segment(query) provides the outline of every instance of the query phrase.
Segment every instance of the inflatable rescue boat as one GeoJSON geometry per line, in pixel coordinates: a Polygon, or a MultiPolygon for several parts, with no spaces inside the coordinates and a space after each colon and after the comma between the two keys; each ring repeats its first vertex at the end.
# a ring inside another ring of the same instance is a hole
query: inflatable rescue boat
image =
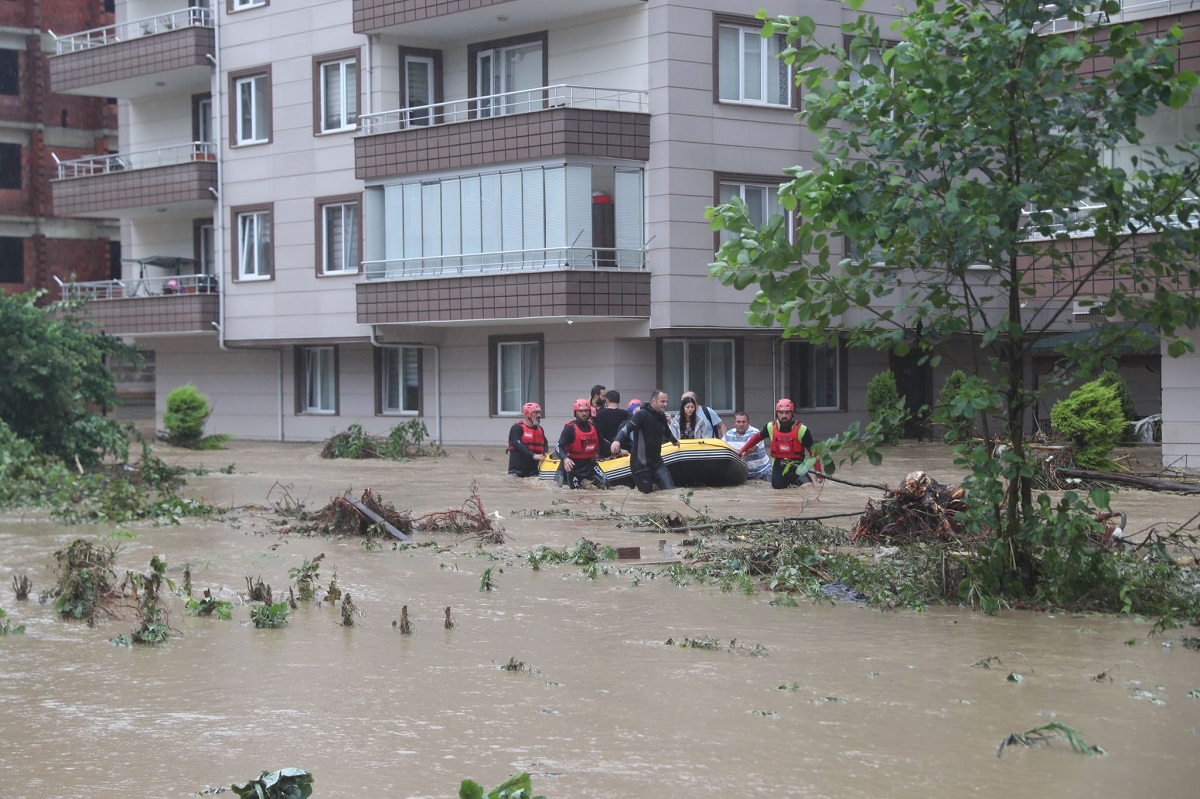
{"type": "MultiPolygon", "coordinates": [[[[747,478],[747,467],[734,448],[723,440],[717,438],[685,439],[678,445],[668,443],[663,445],[661,451],[662,457],[676,486],[733,486],[743,484],[747,478]]],[[[630,466],[630,457],[626,455],[599,461],[599,466],[611,485],[634,486],[634,481],[630,466]]],[[[560,462],[551,455],[541,462],[539,479],[554,481],[560,462]]]]}

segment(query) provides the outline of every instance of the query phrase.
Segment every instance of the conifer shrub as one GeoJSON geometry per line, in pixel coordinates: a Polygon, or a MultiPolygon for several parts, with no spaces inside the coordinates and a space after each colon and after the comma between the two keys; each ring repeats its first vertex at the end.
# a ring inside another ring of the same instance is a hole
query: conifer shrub
{"type": "Polygon", "coordinates": [[[1062,436],[1070,440],[1075,449],[1074,464],[1083,469],[1106,471],[1115,469],[1116,465],[1109,457],[1127,426],[1116,391],[1098,379],[1081,386],[1064,399],[1055,404],[1051,411],[1051,423],[1055,430],[1062,436]]]}
{"type": "Polygon", "coordinates": [[[962,370],[955,370],[946,378],[938,395],[938,406],[945,428],[945,439],[955,443],[968,441],[974,436],[974,416],[956,415],[953,410],[956,400],[965,387],[967,376],[962,370]]]}
{"type": "Polygon", "coordinates": [[[1131,423],[1137,421],[1138,417],[1127,382],[1116,370],[1106,370],[1098,377],[1098,382],[1110,388],[1116,393],[1120,405],[1122,417],[1127,422],[1122,434],[1121,441],[1135,441],[1137,436],[1131,423]]]}
{"type": "Polygon", "coordinates": [[[204,430],[211,413],[211,408],[207,397],[189,383],[176,388],[168,395],[164,417],[168,442],[176,446],[194,449],[220,449],[223,444],[231,438],[228,434],[204,436],[204,430]]]}
{"type": "Polygon", "coordinates": [[[901,439],[904,430],[903,417],[898,418],[896,412],[901,400],[893,372],[889,370],[878,374],[869,382],[866,394],[866,408],[873,422],[877,424],[883,437],[884,443],[895,444],[901,439]]]}

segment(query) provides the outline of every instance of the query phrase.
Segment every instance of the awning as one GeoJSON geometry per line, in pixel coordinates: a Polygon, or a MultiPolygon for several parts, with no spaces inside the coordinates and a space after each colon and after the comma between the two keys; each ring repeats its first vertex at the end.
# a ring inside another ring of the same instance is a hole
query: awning
{"type": "Polygon", "coordinates": [[[1129,355],[1155,355],[1160,353],[1160,338],[1154,327],[1148,323],[1114,322],[1108,324],[1044,338],[1034,343],[1031,348],[1032,355],[1049,356],[1064,353],[1067,349],[1106,346],[1112,355],[1120,356],[1129,355]],[[1114,341],[1114,335],[1121,338],[1115,344],[1105,344],[1114,341]]]}
{"type": "Polygon", "coordinates": [[[121,259],[128,263],[138,264],[141,268],[141,277],[145,277],[144,270],[146,266],[152,266],[171,271],[178,275],[185,271],[194,272],[198,264],[197,260],[192,258],[168,255],[152,255],[134,259],[121,259]]]}

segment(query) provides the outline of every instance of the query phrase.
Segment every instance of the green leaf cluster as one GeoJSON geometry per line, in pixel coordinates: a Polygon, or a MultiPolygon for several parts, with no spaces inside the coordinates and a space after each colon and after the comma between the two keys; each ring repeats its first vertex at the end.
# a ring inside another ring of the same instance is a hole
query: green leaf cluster
{"type": "Polygon", "coordinates": [[[242,799],[306,799],[312,794],[313,776],[307,771],[297,768],[287,768],[272,772],[263,771],[260,777],[242,784],[232,784],[231,789],[242,799]]]}
{"type": "Polygon", "coordinates": [[[1057,432],[1071,441],[1075,450],[1073,463],[1080,468],[1094,470],[1113,470],[1117,468],[1109,457],[1128,427],[1117,392],[1101,378],[1081,386],[1064,399],[1054,405],[1051,411],[1051,423],[1057,432]]]}
{"type": "Polygon", "coordinates": [[[438,456],[446,454],[436,442],[424,443],[428,433],[425,423],[418,418],[395,424],[386,436],[376,436],[366,433],[362,426],[356,423],[349,426],[346,431],[336,434],[326,441],[320,457],[333,459],[337,458],[360,459],[378,458],[398,460],[422,456],[438,456]]]}
{"type": "Polygon", "coordinates": [[[954,370],[946,378],[939,393],[934,418],[945,426],[945,440],[956,443],[969,441],[974,436],[974,410],[967,397],[960,403],[960,397],[964,396],[967,389],[967,374],[961,370],[954,370]]]}
{"type": "Polygon", "coordinates": [[[868,384],[866,394],[866,409],[872,421],[878,425],[886,444],[897,444],[902,437],[904,429],[903,423],[904,405],[900,396],[894,374],[889,370],[877,374],[868,384]]]}
{"type": "Polygon", "coordinates": [[[512,775],[497,787],[485,793],[484,788],[477,783],[469,779],[463,780],[459,790],[459,799],[546,799],[545,795],[534,796],[532,792],[531,778],[528,773],[523,772],[512,775]]]}

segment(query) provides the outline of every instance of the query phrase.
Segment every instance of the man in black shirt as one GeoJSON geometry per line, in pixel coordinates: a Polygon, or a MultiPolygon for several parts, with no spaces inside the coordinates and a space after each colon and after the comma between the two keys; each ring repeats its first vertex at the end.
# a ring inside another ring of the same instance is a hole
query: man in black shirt
{"type": "Polygon", "coordinates": [[[622,424],[630,418],[630,412],[620,406],[621,398],[619,392],[615,390],[608,390],[605,396],[606,405],[598,410],[593,421],[606,448],[615,438],[622,424]]]}
{"type": "Polygon", "coordinates": [[[656,485],[663,490],[676,488],[661,456],[661,448],[664,438],[678,445],[678,441],[671,431],[665,412],[668,402],[666,393],[659,388],[651,393],[648,403],[637,410],[621,428],[611,446],[612,454],[619,454],[624,446],[633,440],[630,450],[631,461],[630,465],[638,490],[644,493],[651,493],[656,485]]]}

